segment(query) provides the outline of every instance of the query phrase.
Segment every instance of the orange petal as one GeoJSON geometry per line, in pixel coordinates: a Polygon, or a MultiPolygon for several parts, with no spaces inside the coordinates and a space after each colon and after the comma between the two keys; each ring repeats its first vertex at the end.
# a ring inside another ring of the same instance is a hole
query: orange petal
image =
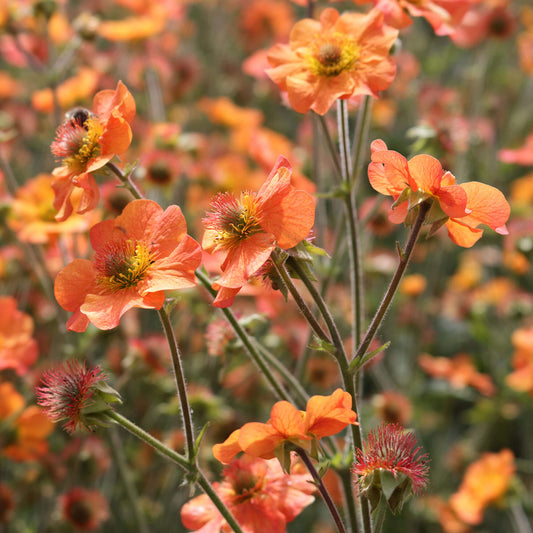
{"type": "Polygon", "coordinates": [[[352,399],[350,394],[338,388],[331,396],[314,396],[310,398],[307,404],[305,420],[307,433],[320,437],[328,436],[336,434],[350,424],[356,424],[357,415],[352,409],[352,399]]]}
{"type": "Polygon", "coordinates": [[[483,233],[483,230],[471,227],[460,222],[460,221],[468,217],[464,217],[461,219],[451,219],[446,222],[446,225],[450,239],[457,245],[467,248],[472,247],[481,237],[483,233]]]}
{"type": "Polygon", "coordinates": [[[239,444],[243,451],[248,454],[257,457],[261,457],[265,459],[270,459],[274,457],[274,453],[279,444],[285,440],[284,436],[279,433],[272,425],[253,422],[245,424],[240,430],[239,439],[239,444]]]}
{"type": "Polygon", "coordinates": [[[299,410],[287,401],[280,401],[275,403],[271,411],[271,415],[270,424],[282,435],[288,439],[307,439],[302,414],[299,410]]]}
{"type": "Polygon", "coordinates": [[[213,454],[215,458],[219,461],[224,464],[229,464],[235,455],[236,455],[242,451],[242,449],[238,441],[240,432],[240,429],[236,429],[238,430],[233,431],[230,435],[223,443],[214,445],[212,449],[213,454]]]}
{"type": "Polygon", "coordinates": [[[439,161],[433,157],[428,155],[418,155],[409,160],[408,165],[408,169],[412,180],[410,183],[411,188],[416,192],[419,189],[425,192],[432,193],[440,189],[442,179],[444,172],[439,161]]]}
{"type": "Polygon", "coordinates": [[[475,227],[479,224],[485,224],[499,233],[504,234],[508,233],[505,226],[510,214],[510,207],[504,195],[496,188],[480,182],[469,182],[461,185],[468,197],[467,206],[471,211],[467,218],[460,220],[475,227]]]}

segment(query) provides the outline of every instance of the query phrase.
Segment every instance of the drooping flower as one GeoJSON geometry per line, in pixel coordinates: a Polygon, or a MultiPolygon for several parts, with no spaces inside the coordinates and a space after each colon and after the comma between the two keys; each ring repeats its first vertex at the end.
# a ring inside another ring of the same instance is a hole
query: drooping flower
{"type": "Polygon", "coordinates": [[[84,213],[95,208],[99,199],[99,190],[92,173],[104,167],[114,156],[124,153],[131,143],[132,135],[130,124],[135,115],[135,101],[126,87],[120,81],[116,89],[100,91],[95,95],[92,111],[79,108],[75,109],[70,117],[58,128],[55,141],[51,145],[51,152],[62,162],[62,166],[56,168],[52,173],[55,177],[52,187],[55,193],[54,207],[59,211],[55,219],[62,221],[69,217],[73,210],[71,199],[72,192],[77,187],[84,190],[76,212],[84,213]]]}
{"type": "Polygon", "coordinates": [[[213,305],[219,307],[226,307],[232,304],[235,296],[241,288],[267,261],[275,248],[289,249],[295,246],[307,237],[313,225],[315,208],[313,198],[304,191],[296,190],[291,184],[291,166],[284,157],[280,156],[266,181],[257,193],[243,192],[238,200],[230,193],[219,194],[211,204],[211,210],[204,220],[206,228],[201,246],[210,254],[220,252],[223,259],[221,267],[223,273],[221,277],[213,283],[213,288],[219,291],[213,305]]]}
{"type": "Polygon", "coordinates": [[[450,501],[451,508],[462,521],[473,526],[482,522],[484,509],[500,501],[505,497],[516,469],[512,450],[505,449],[497,453],[486,453],[477,461],[473,463],[467,468],[462,482],[457,492],[451,496],[450,501]]]}
{"type": "MultiPolygon", "coordinates": [[[[213,487],[240,525],[244,533],[253,533],[264,530],[267,523],[269,533],[285,533],[287,523],[291,522],[303,509],[314,501],[312,494],[315,490],[309,474],[297,472],[297,464],[293,465],[293,474],[284,474],[277,460],[268,460],[245,456],[235,459],[223,470],[223,481],[213,483],[213,487]]],[[[184,526],[192,530],[212,533],[229,531],[228,525],[207,495],[199,495],[184,505],[181,510],[181,518],[184,526]]]]}
{"type": "Polygon", "coordinates": [[[399,509],[411,493],[418,494],[422,491],[427,482],[428,469],[427,462],[427,454],[420,454],[421,448],[417,447],[417,440],[413,433],[407,431],[398,424],[389,424],[383,423],[376,431],[372,430],[369,434],[361,449],[356,449],[356,458],[352,471],[360,477],[358,481],[362,490],[368,497],[374,509],[377,505],[381,497],[385,497],[392,511],[399,509]]]}
{"type": "Polygon", "coordinates": [[[97,416],[110,408],[108,403],[120,401],[118,394],[105,384],[106,377],[99,366],[87,367],[75,360],[70,360],[65,365],[55,370],[50,370],[43,375],[41,380],[42,386],[36,389],[38,402],[44,409],[48,417],[54,422],[65,421],[64,426],[67,432],[72,433],[78,429],[90,430],[98,424],[97,416]]]}
{"type": "Polygon", "coordinates": [[[282,90],[287,92],[290,104],[297,112],[305,113],[312,109],[323,116],[338,98],[346,99],[359,95],[376,95],[390,85],[394,77],[396,68],[394,62],[389,56],[389,51],[398,35],[398,31],[383,24],[383,14],[377,8],[367,14],[345,13],[341,15],[333,8],[327,8],[321,13],[319,21],[304,19],[296,23],[291,32],[289,45],[278,44],[271,48],[267,57],[272,68],[267,70],[267,74],[282,90]]]}
{"type": "Polygon", "coordinates": [[[104,522],[109,518],[109,507],[106,498],[98,490],[88,490],[81,487],[75,487],[60,497],[59,502],[62,518],[73,526],[78,530],[85,531],[94,531],[104,522]]]}
{"type": "Polygon", "coordinates": [[[32,318],[28,315],[17,309],[17,301],[12,297],[3,295],[0,299],[0,370],[11,368],[19,375],[24,375],[37,359],[38,351],[37,342],[32,338],[34,326],[32,318]]]}
{"type": "Polygon", "coordinates": [[[311,442],[324,437],[333,435],[340,432],[350,424],[356,424],[357,415],[352,409],[352,399],[350,394],[338,388],[331,396],[313,396],[308,401],[305,412],[299,410],[287,401],[279,401],[272,407],[270,420],[266,424],[254,422],[248,423],[232,433],[224,443],[215,445],[213,449],[214,456],[224,464],[228,464],[235,455],[242,451],[246,454],[266,459],[270,459],[283,450],[284,444],[288,442],[308,449],[311,442]]]}
{"type": "Polygon", "coordinates": [[[132,307],[160,309],[165,301],[165,291],[193,287],[196,282],[194,272],[201,262],[201,249],[197,242],[186,234],[186,223],[179,207],[174,205],[164,211],[158,204],[150,200],[135,200],[128,204],[120,216],[113,220],[106,220],[95,225],[90,232],[90,240],[95,253],[93,260],[77,259],[65,267],[58,275],[55,282],[55,295],[58,302],[63,308],[74,313],[67,322],[67,329],[84,332],[90,322],[100,329],[111,329],[117,326],[122,315],[132,307]]]}
{"type": "Polygon", "coordinates": [[[471,247],[481,236],[484,230],[477,228],[481,224],[487,225],[502,235],[508,234],[505,224],[510,216],[510,207],[502,193],[494,187],[478,182],[470,182],[462,184],[456,184],[454,176],[449,172],[443,170],[438,160],[428,155],[418,155],[409,160],[397,152],[388,149],[383,140],[374,140],[371,145],[372,161],[367,169],[370,183],[375,190],[383,194],[392,196],[395,201],[389,214],[390,220],[395,223],[410,222],[413,218],[419,205],[425,201],[430,201],[432,205],[426,222],[433,224],[435,232],[441,225],[446,224],[449,236],[454,243],[464,247],[471,247]]]}

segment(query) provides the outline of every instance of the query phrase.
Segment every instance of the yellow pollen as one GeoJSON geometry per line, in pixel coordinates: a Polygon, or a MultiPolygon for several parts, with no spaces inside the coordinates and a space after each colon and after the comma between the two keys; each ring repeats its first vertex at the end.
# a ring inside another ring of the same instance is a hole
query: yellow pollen
{"type": "Polygon", "coordinates": [[[89,160],[100,154],[100,146],[99,142],[103,132],[102,124],[95,118],[90,117],[85,121],[84,126],[87,131],[81,142],[77,152],[64,158],[63,163],[64,165],[73,170],[84,171],[86,165],[89,160]]]}
{"type": "Polygon", "coordinates": [[[97,252],[94,263],[96,269],[99,275],[97,277],[98,283],[103,287],[114,292],[134,287],[144,279],[147,270],[155,261],[154,253],[150,251],[146,243],[129,241],[111,242],[97,252]]]}
{"type": "Polygon", "coordinates": [[[326,36],[317,36],[306,58],[309,67],[312,72],[318,76],[325,77],[335,77],[345,71],[351,71],[355,68],[359,55],[359,47],[355,40],[344,34],[338,33],[334,33],[326,36]]]}
{"type": "Polygon", "coordinates": [[[255,196],[247,193],[242,193],[240,201],[239,209],[233,212],[231,217],[228,217],[220,229],[216,240],[225,247],[233,247],[243,240],[263,230],[257,220],[257,208],[255,196]]]}

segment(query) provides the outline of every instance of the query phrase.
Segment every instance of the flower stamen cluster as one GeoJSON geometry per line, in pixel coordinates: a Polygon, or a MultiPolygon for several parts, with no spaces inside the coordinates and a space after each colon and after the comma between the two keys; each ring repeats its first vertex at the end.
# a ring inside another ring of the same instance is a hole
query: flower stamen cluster
{"type": "Polygon", "coordinates": [[[138,283],[144,279],[147,269],[154,263],[156,254],[148,248],[145,242],[137,242],[130,240],[124,241],[112,241],[108,243],[96,252],[94,262],[97,283],[103,287],[112,291],[117,291],[137,286],[138,283]]]}
{"type": "Polygon", "coordinates": [[[310,47],[310,52],[307,58],[310,70],[317,76],[332,77],[337,76],[344,71],[349,72],[353,71],[356,65],[359,55],[360,49],[355,40],[347,35],[335,31],[332,35],[320,37],[320,34],[316,34],[316,39],[310,47]]]}

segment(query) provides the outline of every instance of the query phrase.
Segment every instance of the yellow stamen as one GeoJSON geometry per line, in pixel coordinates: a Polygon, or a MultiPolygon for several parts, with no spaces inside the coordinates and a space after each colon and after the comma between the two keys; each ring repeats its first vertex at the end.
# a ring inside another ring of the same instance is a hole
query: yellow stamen
{"type": "Polygon", "coordinates": [[[351,71],[355,68],[359,55],[359,47],[355,41],[346,35],[339,33],[334,33],[327,36],[317,36],[316,40],[311,48],[307,58],[308,65],[311,71],[318,76],[325,77],[335,77],[345,71],[351,71]]]}

